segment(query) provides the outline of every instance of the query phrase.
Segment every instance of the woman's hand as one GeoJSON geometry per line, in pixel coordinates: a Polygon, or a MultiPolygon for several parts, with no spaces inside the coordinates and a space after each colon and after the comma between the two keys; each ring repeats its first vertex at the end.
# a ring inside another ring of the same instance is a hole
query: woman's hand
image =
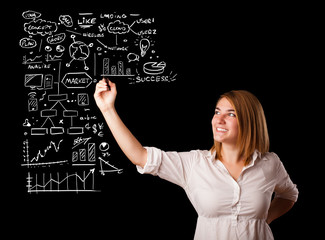
{"type": "Polygon", "coordinates": [[[111,109],[114,109],[114,105],[117,93],[116,87],[115,83],[112,82],[103,78],[103,79],[96,84],[96,89],[94,95],[95,100],[98,107],[101,111],[103,113],[111,109]]]}

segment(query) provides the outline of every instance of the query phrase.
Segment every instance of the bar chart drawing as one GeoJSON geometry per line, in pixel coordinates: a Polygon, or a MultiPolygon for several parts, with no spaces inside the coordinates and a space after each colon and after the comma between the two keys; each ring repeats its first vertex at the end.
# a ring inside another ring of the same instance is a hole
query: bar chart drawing
{"type": "Polygon", "coordinates": [[[96,147],[95,143],[88,143],[87,146],[87,150],[86,148],[76,149],[76,150],[72,152],[72,164],[73,166],[80,165],[84,165],[82,166],[89,165],[87,166],[95,165],[96,157],[96,147]]]}
{"type": "Polygon", "coordinates": [[[36,173],[32,174],[28,171],[27,181],[27,185],[26,185],[28,193],[49,192],[87,192],[96,191],[94,185],[94,168],[87,171],[89,172],[84,171],[71,173],[66,172],[66,173],[59,172],[53,173],[36,173]]]}
{"type": "MultiPolygon", "coordinates": [[[[119,84],[126,89],[126,103],[133,100],[131,95],[138,93],[142,95],[157,89],[154,85],[164,82],[173,82],[177,74],[172,71],[171,65],[164,61],[163,52],[170,49],[162,47],[158,41],[160,32],[157,28],[155,17],[133,12],[116,11],[112,9],[88,9],[87,11],[73,10],[61,12],[38,12],[31,10],[18,12],[17,39],[17,64],[21,66],[15,73],[17,77],[17,86],[22,107],[19,111],[21,116],[17,120],[22,122],[15,128],[21,132],[14,139],[19,141],[20,151],[20,158],[17,164],[20,168],[16,175],[22,187],[14,191],[24,190],[24,196],[33,197],[34,193],[46,196],[48,191],[56,195],[65,195],[65,192],[100,192],[101,188],[110,187],[110,182],[101,180],[106,177],[114,181],[120,175],[128,177],[129,165],[121,160],[125,155],[120,151],[113,135],[99,110],[93,95],[97,84],[103,78],[119,84]]],[[[163,91],[168,90],[167,84],[163,83],[163,91]]],[[[144,104],[151,103],[144,100],[144,104]]]]}
{"type": "Polygon", "coordinates": [[[135,75],[131,73],[131,68],[128,67],[126,68],[123,61],[117,61],[117,62],[114,66],[109,58],[104,58],[103,61],[103,72],[102,76],[133,76],[135,75]]]}

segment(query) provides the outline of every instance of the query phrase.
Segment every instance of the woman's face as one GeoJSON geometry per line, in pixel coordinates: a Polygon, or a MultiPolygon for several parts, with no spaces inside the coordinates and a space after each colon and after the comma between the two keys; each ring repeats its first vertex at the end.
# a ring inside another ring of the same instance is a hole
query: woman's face
{"type": "Polygon", "coordinates": [[[215,114],[212,120],[212,124],[213,136],[215,141],[220,142],[226,144],[236,145],[238,134],[238,126],[237,117],[235,111],[235,110],[231,104],[226,98],[223,98],[218,101],[215,111],[215,114]]]}

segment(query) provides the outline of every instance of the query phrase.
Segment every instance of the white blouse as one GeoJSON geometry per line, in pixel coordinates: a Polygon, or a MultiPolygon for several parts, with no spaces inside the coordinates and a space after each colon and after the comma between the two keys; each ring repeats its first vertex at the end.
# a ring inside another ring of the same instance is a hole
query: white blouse
{"type": "Polygon", "coordinates": [[[137,166],[137,170],[141,173],[156,175],[163,179],[167,180],[180,186],[184,189],[188,197],[198,214],[197,226],[194,239],[199,240],[213,240],[217,239],[226,240],[233,240],[237,239],[246,240],[274,239],[271,230],[266,221],[268,211],[273,192],[275,192],[275,197],[296,201],[298,196],[298,191],[295,184],[293,184],[282,163],[275,153],[266,153],[262,155],[257,151],[254,152],[252,160],[249,165],[244,167],[237,181],[234,180],[221,161],[215,159],[215,153],[205,150],[196,150],[188,152],[167,152],[151,147],[146,147],[148,154],[147,162],[144,168],[137,166]]]}

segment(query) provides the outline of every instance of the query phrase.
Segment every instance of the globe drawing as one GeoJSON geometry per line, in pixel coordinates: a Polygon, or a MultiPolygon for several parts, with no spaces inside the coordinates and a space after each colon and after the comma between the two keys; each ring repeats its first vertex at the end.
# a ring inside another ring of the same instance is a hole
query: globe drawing
{"type": "Polygon", "coordinates": [[[89,46],[87,45],[83,42],[79,41],[75,41],[75,36],[71,36],[74,42],[69,46],[69,54],[71,58],[71,61],[65,65],[68,67],[70,67],[71,63],[76,60],[77,61],[83,61],[84,65],[84,69],[87,70],[89,69],[86,64],[85,61],[89,56],[90,51],[89,50],[89,46]]]}
{"type": "Polygon", "coordinates": [[[73,60],[84,60],[88,58],[89,56],[89,49],[87,45],[83,42],[79,41],[75,41],[77,42],[72,43],[69,48],[69,53],[70,55],[73,60]]]}

